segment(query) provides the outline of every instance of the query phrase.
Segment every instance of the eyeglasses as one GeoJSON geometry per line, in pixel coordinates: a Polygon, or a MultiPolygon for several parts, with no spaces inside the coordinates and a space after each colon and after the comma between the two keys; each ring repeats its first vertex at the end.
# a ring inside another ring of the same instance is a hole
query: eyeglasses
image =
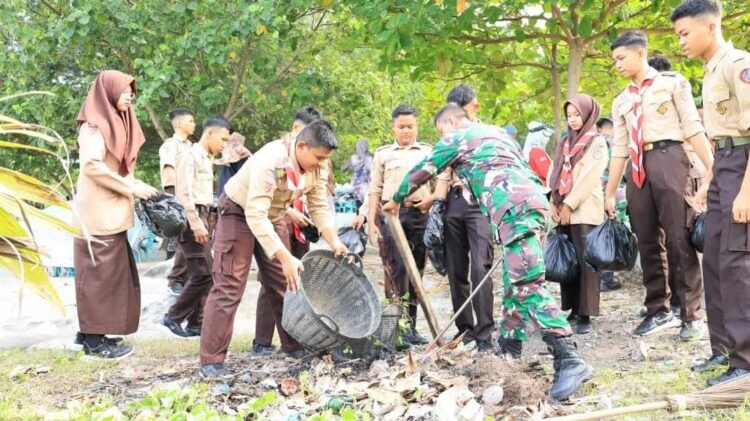
{"type": "Polygon", "coordinates": [[[136,95],[134,92],[130,91],[123,91],[120,96],[123,98],[132,100],[135,99],[136,95]]]}

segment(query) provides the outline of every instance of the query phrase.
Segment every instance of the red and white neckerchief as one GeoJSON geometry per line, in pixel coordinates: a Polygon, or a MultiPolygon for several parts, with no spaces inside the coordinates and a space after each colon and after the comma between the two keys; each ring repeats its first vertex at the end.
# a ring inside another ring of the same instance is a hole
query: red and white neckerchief
{"type": "Polygon", "coordinates": [[[646,178],[646,171],[643,164],[643,112],[642,107],[643,95],[648,88],[652,85],[654,78],[644,80],[640,87],[631,84],[628,91],[634,96],[632,117],[629,123],[631,127],[630,134],[631,139],[630,146],[631,171],[634,182],[638,188],[642,188],[646,178]]]}
{"type": "Polygon", "coordinates": [[[592,131],[589,131],[579,137],[571,149],[570,144],[570,140],[567,136],[563,145],[563,154],[564,160],[558,183],[558,192],[563,196],[570,192],[572,188],[572,181],[573,176],[572,172],[573,168],[571,160],[575,156],[582,150],[583,150],[592,138],[598,134],[592,131]]]}
{"type": "MultiPolygon", "coordinates": [[[[286,168],[287,180],[289,189],[297,194],[297,190],[304,188],[304,179],[299,169],[292,165],[291,159],[291,152],[292,142],[288,142],[287,145],[290,152],[290,159],[287,163],[286,168]]],[[[304,244],[306,240],[299,227],[293,224],[294,235],[297,241],[304,244]]],[[[302,214],[304,210],[304,206],[301,198],[293,200],[293,208],[302,214]]]]}

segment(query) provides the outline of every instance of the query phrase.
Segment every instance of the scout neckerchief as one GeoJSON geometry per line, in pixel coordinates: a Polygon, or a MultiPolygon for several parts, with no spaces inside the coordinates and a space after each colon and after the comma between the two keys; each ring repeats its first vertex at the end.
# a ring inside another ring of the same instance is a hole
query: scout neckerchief
{"type": "Polygon", "coordinates": [[[573,167],[571,162],[572,158],[582,151],[589,143],[593,137],[597,135],[597,132],[589,131],[579,137],[571,151],[570,144],[570,138],[566,136],[563,146],[563,153],[564,161],[560,175],[558,185],[558,192],[562,197],[571,191],[573,174],[572,173],[573,167]]]}
{"type": "MultiPolygon", "coordinates": [[[[287,142],[288,152],[290,159],[287,163],[286,168],[287,179],[289,188],[296,193],[302,179],[299,169],[292,165],[291,159],[297,159],[291,157],[291,153],[292,141],[287,142]]],[[[294,235],[298,242],[304,244],[306,241],[299,227],[293,224],[294,235]]],[[[293,201],[293,208],[303,214],[304,206],[301,199],[297,199],[293,201]]]]}
{"type": "Polygon", "coordinates": [[[630,133],[631,137],[630,148],[631,169],[633,180],[638,188],[642,188],[646,178],[646,171],[643,164],[643,112],[642,107],[643,95],[648,88],[652,85],[654,78],[644,80],[640,87],[633,84],[629,85],[629,92],[635,96],[633,103],[633,114],[630,123],[631,128],[630,133]]]}

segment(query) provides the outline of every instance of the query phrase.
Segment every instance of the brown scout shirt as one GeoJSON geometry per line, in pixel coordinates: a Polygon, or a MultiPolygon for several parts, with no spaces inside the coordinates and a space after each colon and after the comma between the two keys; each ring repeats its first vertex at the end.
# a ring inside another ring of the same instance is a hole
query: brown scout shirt
{"type": "Polygon", "coordinates": [[[160,174],[162,187],[175,186],[176,180],[174,180],[171,174],[166,174],[164,170],[166,166],[170,166],[175,169],[179,154],[186,149],[190,147],[191,143],[187,138],[181,138],[176,134],[164,141],[159,150],[160,164],[160,174]]]}
{"type": "MultiPolygon", "coordinates": [[[[399,187],[408,171],[431,154],[432,147],[415,141],[409,147],[402,147],[397,142],[377,149],[375,154],[368,195],[379,195],[381,202],[390,200],[399,187]]],[[[431,195],[429,184],[425,184],[405,199],[404,203],[417,202],[431,195]]]]}
{"type": "Polygon", "coordinates": [[[750,136],[750,54],[746,51],[735,49],[731,43],[726,43],[711,59],[706,65],[703,83],[704,115],[707,133],[710,139],[714,139],[728,136],[737,137],[750,136]]]}
{"type": "Polygon", "coordinates": [[[225,186],[225,193],[234,202],[244,208],[247,225],[270,259],[280,250],[286,247],[275,232],[273,224],[283,219],[293,201],[304,194],[312,220],[320,232],[333,227],[334,222],[328,208],[326,180],[320,169],[302,174],[298,185],[294,187],[292,181],[287,178],[287,168],[292,168],[296,171],[302,172],[294,155],[294,145],[281,139],[273,141],[265,145],[248,159],[237,174],[228,180],[225,186]]]}
{"type": "Polygon", "coordinates": [[[204,225],[196,208],[197,205],[210,206],[213,201],[213,183],[214,179],[212,158],[200,143],[195,143],[179,154],[175,170],[176,181],[175,190],[176,197],[185,208],[188,222],[193,232],[202,229],[208,229],[204,225]]]}
{"type": "MultiPolygon", "coordinates": [[[[652,143],[663,140],[683,141],[704,131],[699,114],[695,105],[689,82],[680,74],[676,72],[664,72],[660,73],[651,67],[647,74],[646,79],[654,79],[653,84],[644,92],[642,101],[643,121],[643,138],[644,144],[652,143]]],[[[637,98],[637,94],[630,93],[628,87],[615,97],[612,110],[614,127],[614,138],[611,157],[630,158],[630,141],[631,121],[633,114],[633,105],[637,98]]],[[[635,86],[634,81],[629,86],[635,86]]]]}

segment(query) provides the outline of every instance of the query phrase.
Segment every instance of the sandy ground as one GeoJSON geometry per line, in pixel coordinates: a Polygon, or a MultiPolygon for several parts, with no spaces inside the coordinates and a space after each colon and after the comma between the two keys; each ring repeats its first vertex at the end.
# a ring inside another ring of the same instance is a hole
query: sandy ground
{"type": "MultiPolygon", "coordinates": [[[[62,314],[30,290],[21,288],[21,284],[11,279],[2,279],[5,285],[0,291],[0,348],[26,347],[39,348],[75,348],[71,342],[78,329],[73,278],[55,278],[51,281],[57,289],[65,306],[66,314],[62,314]]],[[[141,278],[142,310],[139,330],[130,338],[142,340],[173,337],[171,333],[160,325],[159,320],[175,299],[166,290],[166,276],[173,263],[170,261],[138,263],[141,278]]],[[[260,285],[257,281],[257,271],[254,265],[250,275],[245,294],[235,321],[235,333],[254,334],[256,300],[260,285]]],[[[434,306],[440,320],[449,320],[451,313],[447,281],[428,267],[424,282],[432,297],[434,306]]],[[[365,272],[376,285],[376,290],[382,295],[382,266],[376,253],[370,246],[365,259],[365,272]]],[[[422,317],[420,317],[419,330],[426,334],[430,333],[422,317]]]]}

